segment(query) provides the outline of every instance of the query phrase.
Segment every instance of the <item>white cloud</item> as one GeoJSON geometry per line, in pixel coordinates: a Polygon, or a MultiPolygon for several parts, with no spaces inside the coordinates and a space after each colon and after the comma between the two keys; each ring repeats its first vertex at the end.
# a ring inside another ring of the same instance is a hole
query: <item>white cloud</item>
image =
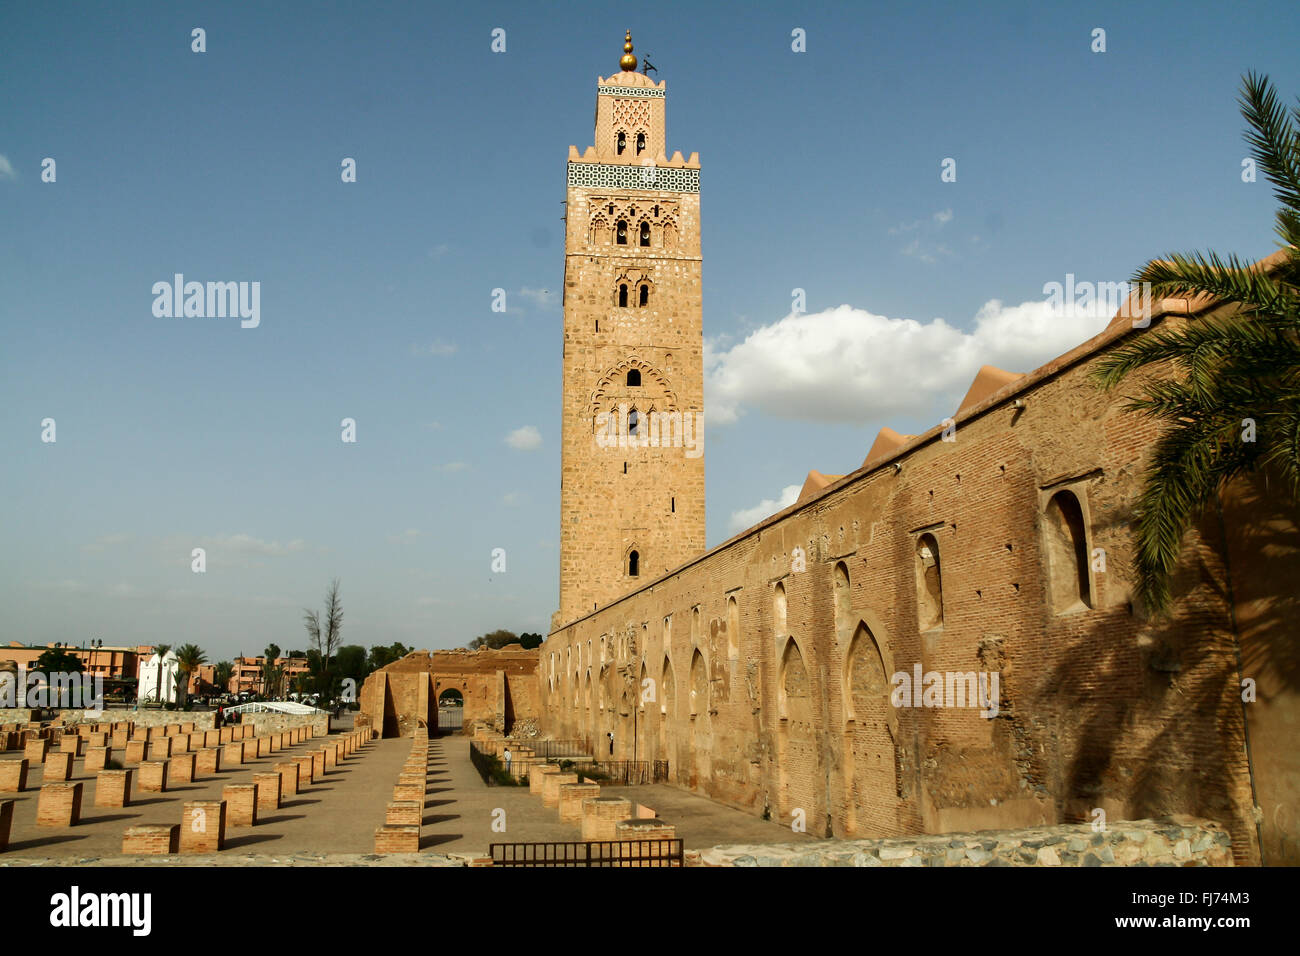
{"type": "Polygon", "coordinates": [[[455,461],[434,467],[435,469],[444,473],[453,473],[465,470],[469,467],[467,463],[459,461],[455,461]]]}
{"type": "Polygon", "coordinates": [[[16,173],[6,155],[0,154],[0,179],[16,179],[16,173]]]}
{"type": "Polygon", "coordinates": [[[991,299],[976,314],[972,331],[961,330],[938,318],[925,322],[885,317],[845,305],[813,314],[794,314],[759,328],[725,352],[705,346],[706,406],[711,424],[731,424],[748,406],[781,419],[821,422],[886,425],[892,421],[932,414],[938,406],[953,412],[982,364],[1017,372],[1028,372],[1104,330],[1112,309],[1095,309],[1086,314],[1063,315],[1044,301],[1033,301],[1010,307],[991,299]]]}
{"type": "Polygon", "coordinates": [[[302,539],[294,539],[283,544],[278,541],[266,541],[244,533],[232,535],[223,535],[200,539],[199,545],[211,550],[217,549],[244,554],[252,554],[268,556],[279,556],[302,551],[306,545],[302,539]]]}
{"type": "Polygon", "coordinates": [[[784,488],[777,499],[765,499],[753,507],[732,512],[729,521],[729,533],[735,534],[794,504],[801,490],[801,485],[789,485],[784,488]]]}
{"type": "Polygon", "coordinates": [[[935,222],[941,226],[952,220],[954,214],[950,208],[935,213],[932,218],[935,222]]]}
{"type": "Polygon", "coordinates": [[[526,425],[509,433],[505,439],[505,443],[518,450],[531,451],[541,448],[542,440],[539,430],[534,426],[526,425]]]}
{"type": "Polygon", "coordinates": [[[442,356],[454,354],[457,350],[457,345],[450,343],[445,343],[439,340],[427,345],[411,345],[410,350],[412,355],[420,356],[427,355],[442,356]]]}
{"type": "Polygon", "coordinates": [[[524,503],[527,499],[526,495],[517,491],[513,491],[504,495],[501,502],[508,507],[516,507],[524,503]]]}

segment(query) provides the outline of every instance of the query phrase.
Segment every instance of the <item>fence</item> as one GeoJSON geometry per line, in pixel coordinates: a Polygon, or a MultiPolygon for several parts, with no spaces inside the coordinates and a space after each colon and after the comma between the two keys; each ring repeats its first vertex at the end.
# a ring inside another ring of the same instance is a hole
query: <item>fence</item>
{"type": "Polygon", "coordinates": [[[489,845],[493,866],[518,867],[681,867],[683,863],[683,842],[680,838],[662,840],[560,842],[544,843],[496,843],[489,845]]]}
{"type": "Polygon", "coordinates": [[[575,772],[581,772],[602,785],[628,785],[633,786],[668,782],[669,762],[665,760],[647,761],[602,761],[579,760],[575,761],[557,761],[568,766],[575,772]]]}
{"type": "Polygon", "coordinates": [[[582,739],[567,739],[563,740],[521,740],[520,745],[531,747],[537,757],[545,760],[581,757],[591,759],[591,750],[582,739]]]}

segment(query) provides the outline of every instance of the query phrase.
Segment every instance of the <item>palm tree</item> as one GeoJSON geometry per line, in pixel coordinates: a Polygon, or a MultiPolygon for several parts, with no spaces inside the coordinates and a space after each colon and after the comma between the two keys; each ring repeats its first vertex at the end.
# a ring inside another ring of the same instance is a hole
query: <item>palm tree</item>
{"type": "Polygon", "coordinates": [[[168,644],[160,644],[155,647],[155,654],[159,662],[154,699],[156,701],[161,701],[162,668],[164,656],[171,650],[172,645],[168,644]]]}
{"type": "Polygon", "coordinates": [[[1267,77],[1251,73],[1244,77],[1239,103],[1249,126],[1245,136],[1280,205],[1275,222],[1283,249],[1262,264],[1246,265],[1235,256],[1221,257],[1211,252],[1177,255],[1150,263],[1136,274],[1134,282],[1150,282],[1152,298],[1208,296],[1238,306],[1239,316],[1200,318],[1183,328],[1152,330],[1100,360],[1093,376],[1102,387],[1113,388],[1138,368],[1149,371],[1142,393],[1125,407],[1163,422],[1136,506],[1138,596],[1153,613],[1167,613],[1171,600],[1171,579],[1179,558],[1182,536],[1206,504],[1217,501],[1218,491],[1235,477],[1263,469],[1279,476],[1292,496],[1300,492],[1300,105],[1287,114],[1267,77]]]}
{"type": "Polygon", "coordinates": [[[229,690],[229,683],[233,676],[234,672],[234,666],[232,662],[228,661],[223,661],[216,664],[214,668],[214,681],[223,693],[229,690]]]}
{"type": "Polygon", "coordinates": [[[184,644],[177,648],[175,652],[180,673],[177,679],[177,686],[180,693],[176,706],[183,708],[188,698],[188,685],[190,676],[197,671],[200,666],[206,662],[206,653],[195,644],[184,644]]]}

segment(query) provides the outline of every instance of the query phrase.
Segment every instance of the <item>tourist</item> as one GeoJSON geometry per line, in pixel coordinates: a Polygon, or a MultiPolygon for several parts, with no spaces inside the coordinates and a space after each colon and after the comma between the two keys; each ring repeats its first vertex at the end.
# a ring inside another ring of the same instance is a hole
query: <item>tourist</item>
{"type": "Polygon", "coordinates": [[[503,754],[506,773],[510,773],[512,757],[510,749],[509,750],[508,746],[504,749],[503,754]]]}

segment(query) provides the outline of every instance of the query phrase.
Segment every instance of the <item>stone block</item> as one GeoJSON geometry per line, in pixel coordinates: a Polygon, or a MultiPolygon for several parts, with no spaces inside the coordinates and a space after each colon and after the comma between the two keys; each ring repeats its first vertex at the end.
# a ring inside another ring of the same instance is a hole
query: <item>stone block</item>
{"type": "Polygon", "coordinates": [[[143,761],[138,767],[138,787],[141,792],[152,792],[161,793],[167,791],[168,767],[167,761],[161,760],[153,760],[151,761],[143,761]]]}
{"type": "Polygon", "coordinates": [[[179,836],[180,826],[176,824],[170,825],[142,825],[129,827],[124,834],[122,849],[123,855],[164,855],[177,853],[179,849],[179,836]]]}
{"type": "Polygon", "coordinates": [[[254,784],[238,785],[232,784],[223,787],[222,796],[227,809],[226,819],[229,826],[254,826],[257,822],[258,785],[254,784]]]}
{"type": "Polygon", "coordinates": [[[24,757],[20,758],[0,760],[0,793],[16,793],[26,790],[29,767],[29,758],[24,757]]]}
{"type": "Polygon", "coordinates": [[[375,853],[380,854],[419,853],[420,826],[392,826],[386,825],[375,829],[375,853]]]}
{"type": "Polygon", "coordinates": [[[224,801],[189,801],[184,804],[182,821],[180,825],[180,852],[195,854],[220,852],[224,847],[224,842],[226,823],[226,805],[224,801]]]}
{"type": "Polygon", "coordinates": [[[254,773],[253,780],[257,788],[258,809],[263,812],[270,811],[275,811],[280,808],[281,794],[281,774],[277,772],[254,773]]]}
{"type": "Polygon", "coordinates": [[[135,771],[128,769],[120,770],[104,769],[97,772],[94,803],[95,807],[119,808],[130,806],[130,799],[132,778],[135,771]]]}
{"type": "Polygon", "coordinates": [[[74,826],[79,822],[83,788],[82,782],[74,783],[44,783],[40,790],[37,813],[37,825],[43,827],[67,827],[74,826]]]}

